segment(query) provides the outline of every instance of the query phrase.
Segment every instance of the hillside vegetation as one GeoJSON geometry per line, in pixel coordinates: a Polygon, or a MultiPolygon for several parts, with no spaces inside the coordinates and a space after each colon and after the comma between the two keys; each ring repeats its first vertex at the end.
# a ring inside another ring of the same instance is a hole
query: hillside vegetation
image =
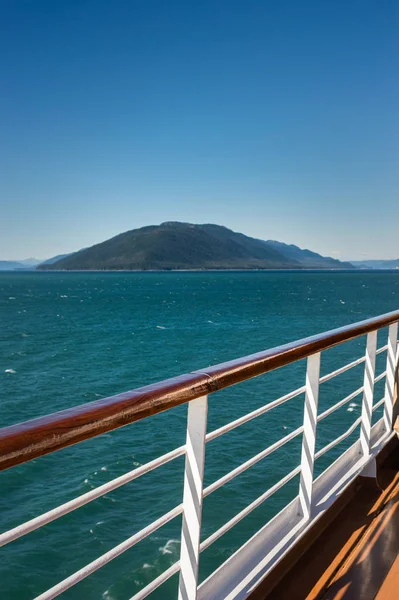
{"type": "Polygon", "coordinates": [[[125,232],[101,243],[85,249],[49,264],[42,264],[38,268],[48,270],[177,270],[192,269],[289,269],[312,268],[354,268],[349,263],[345,263],[305,250],[278,242],[255,239],[222,226],[210,224],[199,225],[176,222],[167,222],[157,226],[149,226],[125,232]]]}

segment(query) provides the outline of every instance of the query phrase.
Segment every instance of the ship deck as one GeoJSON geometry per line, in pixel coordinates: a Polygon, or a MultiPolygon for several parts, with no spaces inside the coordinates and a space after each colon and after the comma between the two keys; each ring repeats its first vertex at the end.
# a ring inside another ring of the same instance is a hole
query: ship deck
{"type": "Polygon", "coordinates": [[[393,600],[399,598],[399,443],[394,439],[388,454],[378,468],[378,486],[373,478],[360,478],[351,485],[333,511],[327,517],[328,522],[320,523],[317,531],[311,532],[310,539],[304,541],[287,557],[284,563],[275,569],[251,596],[251,600],[334,600],[393,600]]]}

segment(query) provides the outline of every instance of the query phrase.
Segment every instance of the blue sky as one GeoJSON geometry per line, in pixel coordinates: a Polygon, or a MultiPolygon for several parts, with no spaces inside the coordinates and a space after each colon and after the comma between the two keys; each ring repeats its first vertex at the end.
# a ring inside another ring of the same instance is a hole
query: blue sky
{"type": "Polygon", "coordinates": [[[43,258],[89,246],[125,230],[169,220],[218,223],[257,237],[294,243],[341,259],[399,257],[399,80],[399,2],[387,0],[290,0],[181,0],[3,0],[0,4],[0,65],[1,71],[0,120],[0,259],[43,258]]]}

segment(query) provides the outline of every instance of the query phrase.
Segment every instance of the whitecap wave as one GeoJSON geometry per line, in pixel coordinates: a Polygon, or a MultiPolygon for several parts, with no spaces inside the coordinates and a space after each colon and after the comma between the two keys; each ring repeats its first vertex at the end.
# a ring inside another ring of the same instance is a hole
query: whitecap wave
{"type": "Polygon", "coordinates": [[[159,551],[163,554],[173,554],[176,550],[176,544],[180,544],[179,540],[175,539],[170,539],[166,542],[165,546],[159,548],[159,551]]]}

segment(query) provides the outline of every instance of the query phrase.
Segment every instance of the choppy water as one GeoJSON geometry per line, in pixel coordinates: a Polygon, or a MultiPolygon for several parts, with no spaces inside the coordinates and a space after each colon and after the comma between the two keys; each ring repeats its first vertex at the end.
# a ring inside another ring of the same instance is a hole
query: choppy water
{"type": "MultiPolygon", "coordinates": [[[[1,427],[250,353],[311,334],[399,308],[399,272],[277,272],[221,273],[0,273],[0,407],[1,427]]],[[[122,541],[181,501],[184,459],[180,458],[0,550],[0,595],[2,599],[29,600],[122,541]]],[[[184,443],[187,407],[183,406],[0,474],[0,531],[6,530],[184,443]]],[[[64,594],[63,598],[126,600],[179,558],[180,519],[175,520],[64,594]]],[[[300,397],[208,444],[204,485],[210,483],[301,424],[304,398],[300,397]]],[[[209,535],[299,463],[300,439],[294,440],[204,500],[203,539],[209,535]]],[[[303,384],[306,364],[301,362],[215,394],[209,400],[209,431],[303,384]]],[[[202,554],[200,574],[202,580],[297,493],[298,482],[296,478],[202,554]]],[[[322,422],[318,430],[318,448],[337,436],[360,414],[360,397],[322,422]]],[[[362,385],[362,365],[322,386],[320,398],[321,410],[362,385]]],[[[322,354],[323,374],[364,353],[364,337],[322,354]]],[[[317,473],[324,469],[344,447],[353,442],[353,437],[317,461],[317,473]]],[[[175,598],[176,576],[151,596],[160,599],[175,598]]],[[[384,369],[385,355],[378,356],[377,374],[384,369]]],[[[383,381],[376,386],[377,401],[383,395],[383,381]]],[[[379,346],[385,344],[385,333],[379,337],[379,346]]]]}

